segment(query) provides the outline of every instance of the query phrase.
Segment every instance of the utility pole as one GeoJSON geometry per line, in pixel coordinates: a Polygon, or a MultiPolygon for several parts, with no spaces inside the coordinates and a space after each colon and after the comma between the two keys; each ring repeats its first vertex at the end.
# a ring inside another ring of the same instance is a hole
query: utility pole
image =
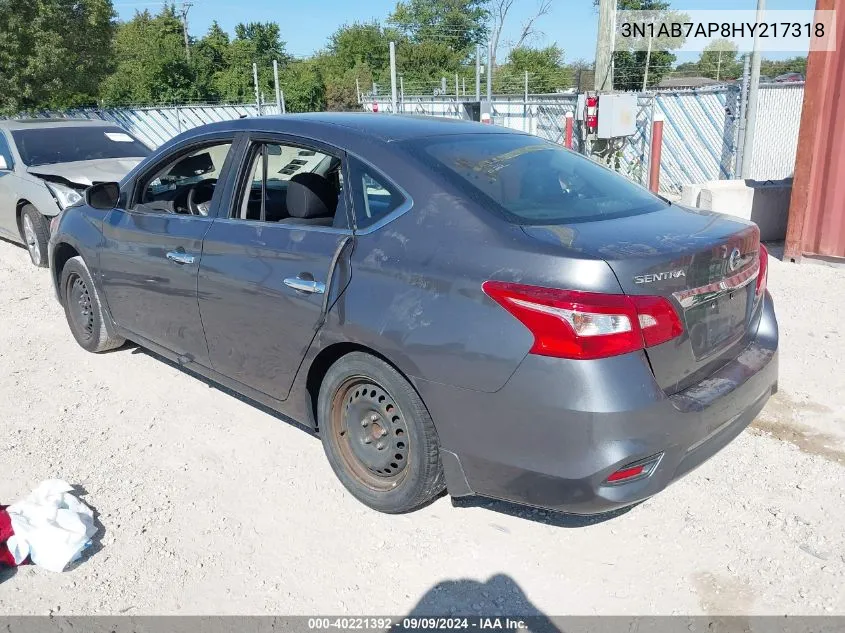
{"type": "Polygon", "coordinates": [[[612,63],[615,34],[614,30],[615,22],[616,0],[600,0],[599,11],[598,37],[597,41],[595,67],[595,79],[594,90],[599,91],[609,91],[613,89],[613,72],[612,63]]]}
{"type": "Polygon", "coordinates": [[[480,45],[476,45],[476,101],[481,101],[481,49],[480,45]]]}
{"type": "Polygon", "coordinates": [[[184,41],[187,61],[190,62],[190,53],[188,29],[188,18],[187,20],[188,13],[193,4],[189,2],[182,2],[180,12],[183,29],[184,41]]]}
{"type": "Polygon", "coordinates": [[[741,175],[744,162],[744,149],[746,132],[747,114],[747,103],[749,91],[750,75],[750,56],[746,53],[743,60],[743,72],[740,96],[739,113],[739,123],[737,149],[736,166],[734,172],[735,177],[741,175]]]}
{"type": "Polygon", "coordinates": [[[459,75],[456,71],[455,76],[455,88],[456,102],[460,101],[460,90],[459,75]]]}
{"type": "Polygon", "coordinates": [[[649,34],[647,52],[645,64],[642,92],[647,92],[647,85],[652,47],[652,38],[649,34]]]}
{"type": "Polygon", "coordinates": [[[278,68],[278,61],[273,59],[273,68],[274,76],[275,92],[277,108],[277,113],[282,114],[283,112],[282,105],[282,101],[280,88],[278,68]]]}
{"type": "Polygon", "coordinates": [[[492,94],[493,72],[493,46],[492,42],[488,44],[487,69],[487,99],[492,108],[492,94]]]}
{"type": "Polygon", "coordinates": [[[389,46],[390,48],[390,65],[391,87],[391,97],[392,113],[396,115],[398,106],[397,93],[397,82],[396,57],[395,42],[391,41],[389,46]]]}
{"type": "Polygon", "coordinates": [[[357,102],[360,104],[362,102],[361,97],[360,83],[359,78],[356,77],[356,86],[357,102]]]}
{"type": "Polygon", "coordinates": [[[717,81],[719,81],[720,77],[720,72],[722,57],[722,50],[720,49],[718,53],[717,64],[716,82],[717,81]]]}
{"type": "Polygon", "coordinates": [[[253,63],[253,71],[254,89],[256,101],[257,106],[258,116],[262,116],[261,99],[259,88],[258,77],[257,63],[253,63]]]}
{"type": "MultiPolygon", "coordinates": [[[[747,122],[743,149],[742,178],[749,178],[753,161],[753,150],[756,129],[761,61],[759,37],[755,35],[753,51],[751,57],[751,68],[747,115],[747,122]]],[[[765,6],[765,0],[757,0],[757,11],[756,16],[757,24],[761,24],[764,20],[765,6]]]]}

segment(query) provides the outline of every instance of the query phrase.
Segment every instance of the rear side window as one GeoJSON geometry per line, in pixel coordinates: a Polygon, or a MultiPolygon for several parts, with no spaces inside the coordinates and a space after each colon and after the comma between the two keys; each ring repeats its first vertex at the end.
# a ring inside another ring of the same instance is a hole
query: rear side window
{"type": "Polygon", "coordinates": [[[486,206],[494,206],[513,222],[520,224],[562,224],[624,217],[655,211],[668,206],[662,200],[623,177],[585,158],[536,137],[512,134],[478,134],[442,137],[420,141],[411,148],[415,154],[462,187],[474,198],[486,206]]]}
{"type": "Polygon", "coordinates": [[[352,169],[353,189],[356,225],[357,230],[364,229],[378,222],[400,208],[406,200],[405,196],[385,177],[367,165],[355,160],[352,169]]]}

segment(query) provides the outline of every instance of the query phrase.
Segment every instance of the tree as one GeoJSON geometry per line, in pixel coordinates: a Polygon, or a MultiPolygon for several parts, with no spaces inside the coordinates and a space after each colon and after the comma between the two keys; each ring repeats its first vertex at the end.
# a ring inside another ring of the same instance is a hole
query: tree
{"type": "Polygon", "coordinates": [[[290,63],[280,75],[280,84],[285,93],[286,109],[290,112],[300,112],[323,111],[326,106],[326,97],[325,86],[316,61],[312,60],[304,60],[290,63]]]}
{"type": "Polygon", "coordinates": [[[807,56],[799,56],[782,60],[771,60],[765,59],[761,60],[761,75],[773,78],[779,75],[787,73],[800,73],[806,75],[807,56]]]}
{"type": "Polygon", "coordinates": [[[230,42],[229,35],[214,21],[205,36],[195,42],[192,48],[191,64],[194,70],[196,84],[199,92],[203,93],[203,98],[210,99],[218,97],[217,86],[221,81],[221,75],[226,71],[230,42]]]}
{"type": "Polygon", "coordinates": [[[431,94],[436,89],[440,88],[442,78],[447,77],[447,86],[453,81],[454,73],[461,71],[461,58],[446,41],[429,40],[397,47],[397,67],[404,77],[407,92],[419,94],[431,94]]]}
{"type": "Polygon", "coordinates": [[[233,102],[254,101],[253,63],[258,65],[259,91],[266,96],[274,94],[274,80],[272,66],[274,59],[283,68],[291,61],[285,50],[285,44],[280,38],[280,29],[277,23],[260,23],[238,24],[235,28],[235,36],[226,50],[224,67],[215,75],[214,90],[222,99],[233,102]]]}
{"type": "Polygon", "coordinates": [[[327,52],[346,70],[362,64],[367,65],[376,75],[378,79],[389,72],[389,44],[391,40],[399,39],[399,34],[382,28],[376,21],[368,23],[357,23],[341,27],[330,37],[327,52]]]}
{"type": "MultiPolygon", "coordinates": [[[[495,69],[501,37],[509,12],[516,0],[489,0],[490,4],[489,12],[491,17],[490,38],[493,56],[490,63],[495,69]]],[[[552,0],[538,0],[537,9],[522,26],[520,37],[511,48],[522,48],[528,40],[537,34],[536,22],[551,11],[552,0]]]]}
{"type": "MultiPolygon", "coordinates": [[[[658,84],[664,75],[669,72],[676,61],[676,56],[669,51],[682,45],[683,38],[668,41],[668,47],[664,42],[661,47],[657,41],[652,51],[642,50],[616,50],[613,54],[614,69],[613,74],[613,88],[618,90],[635,91],[642,90],[645,82],[650,86],[658,84]],[[646,67],[648,74],[646,78],[646,67]]],[[[630,10],[651,11],[656,20],[667,22],[672,21],[683,23],[690,20],[682,14],[673,13],[670,9],[670,3],[666,0],[617,0],[617,10],[630,10]]],[[[599,0],[593,0],[597,6],[599,0]]]]}
{"type": "Polygon", "coordinates": [[[0,5],[0,112],[11,115],[22,111],[46,107],[58,109],[95,103],[100,83],[110,70],[112,40],[115,28],[112,0],[3,0],[0,5]]]}
{"type": "Polygon", "coordinates": [[[133,19],[119,26],[114,42],[115,62],[114,72],[102,85],[102,97],[105,102],[111,104],[129,103],[134,104],[172,102],[185,102],[202,96],[196,85],[194,73],[186,59],[184,47],[183,27],[173,5],[165,5],[157,15],[153,16],[149,11],[137,12],[133,19]]]}
{"type": "Polygon", "coordinates": [[[494,86],[498,92],[517,92],[521,93],[524,89],[525,73],[528,73],[530,90],[535,93],[550,93],[571,87],[573,80],[573,73],[571,69],[566,67],[563,62],[564,52],[555,45],[540,49],[524,47],[512,49],[509,55],[507,63],[498,68],[494,77],[494,86]]]}
{"type": "Polygon", "coordinates": [[[738,47],[730,41],[725,39],[718,39],[707,45],[701,53],[698,63],[700,75],[718,80],[731,80],[740,77],[742,73],[742,65],[737,59],[738,47]]]}
{"type": "Polygon", "coordinates": [[[390,81],[389,54],[389,44],[391,40],[397,41],[400,47],[404,46],[404,38],[397,32],[382,28],[377,22],[344,25],[330,37],[326,49],[317,56],[316,61],[325,84],[327,107],[332,110],[346,110],[358,108],[358,99],[356,91],[356,79],[364,91],[369,90],[373,82],[386,83],[390,81]]]}
{"type": "Polygon", "coordinates": [[[474,51],[476,46],[486,41],[488,33],[488,0],[401,0],[397,3],[395,11],[388,17],[388,23],[396,28],[416,44],[427,43],[440,43],[451,47],[461,61],[466,60],[474,51]]]}

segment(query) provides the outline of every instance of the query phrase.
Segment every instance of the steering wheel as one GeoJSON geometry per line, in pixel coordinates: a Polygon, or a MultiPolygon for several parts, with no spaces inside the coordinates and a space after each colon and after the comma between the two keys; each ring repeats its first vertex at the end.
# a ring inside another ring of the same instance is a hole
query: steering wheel
{"type": "Polygon", "coordinates": [[[207,216],[217,180],[216,178],[208,178],[195,183],[189,190],[186,203],[188,209],[192,215],[203,216],[207,216]]]}

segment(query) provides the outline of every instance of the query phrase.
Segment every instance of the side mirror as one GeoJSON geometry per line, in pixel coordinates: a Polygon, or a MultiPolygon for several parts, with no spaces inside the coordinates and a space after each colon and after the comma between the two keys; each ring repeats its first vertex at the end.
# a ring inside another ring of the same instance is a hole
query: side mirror
{"type": "Polygon", "coordinates": [[[118,204],[120,193],[119,183],[113,182],[107,182],[98,184],[88,187],[85,191],[85,201],[88,206],[101,210],[111,210],[118,204]]]}
{"type": "Polygon", "coordinates": [[[0,171],[7,171],[9,170],[9,166],[4,156],[0,154],[0,171]]]}

